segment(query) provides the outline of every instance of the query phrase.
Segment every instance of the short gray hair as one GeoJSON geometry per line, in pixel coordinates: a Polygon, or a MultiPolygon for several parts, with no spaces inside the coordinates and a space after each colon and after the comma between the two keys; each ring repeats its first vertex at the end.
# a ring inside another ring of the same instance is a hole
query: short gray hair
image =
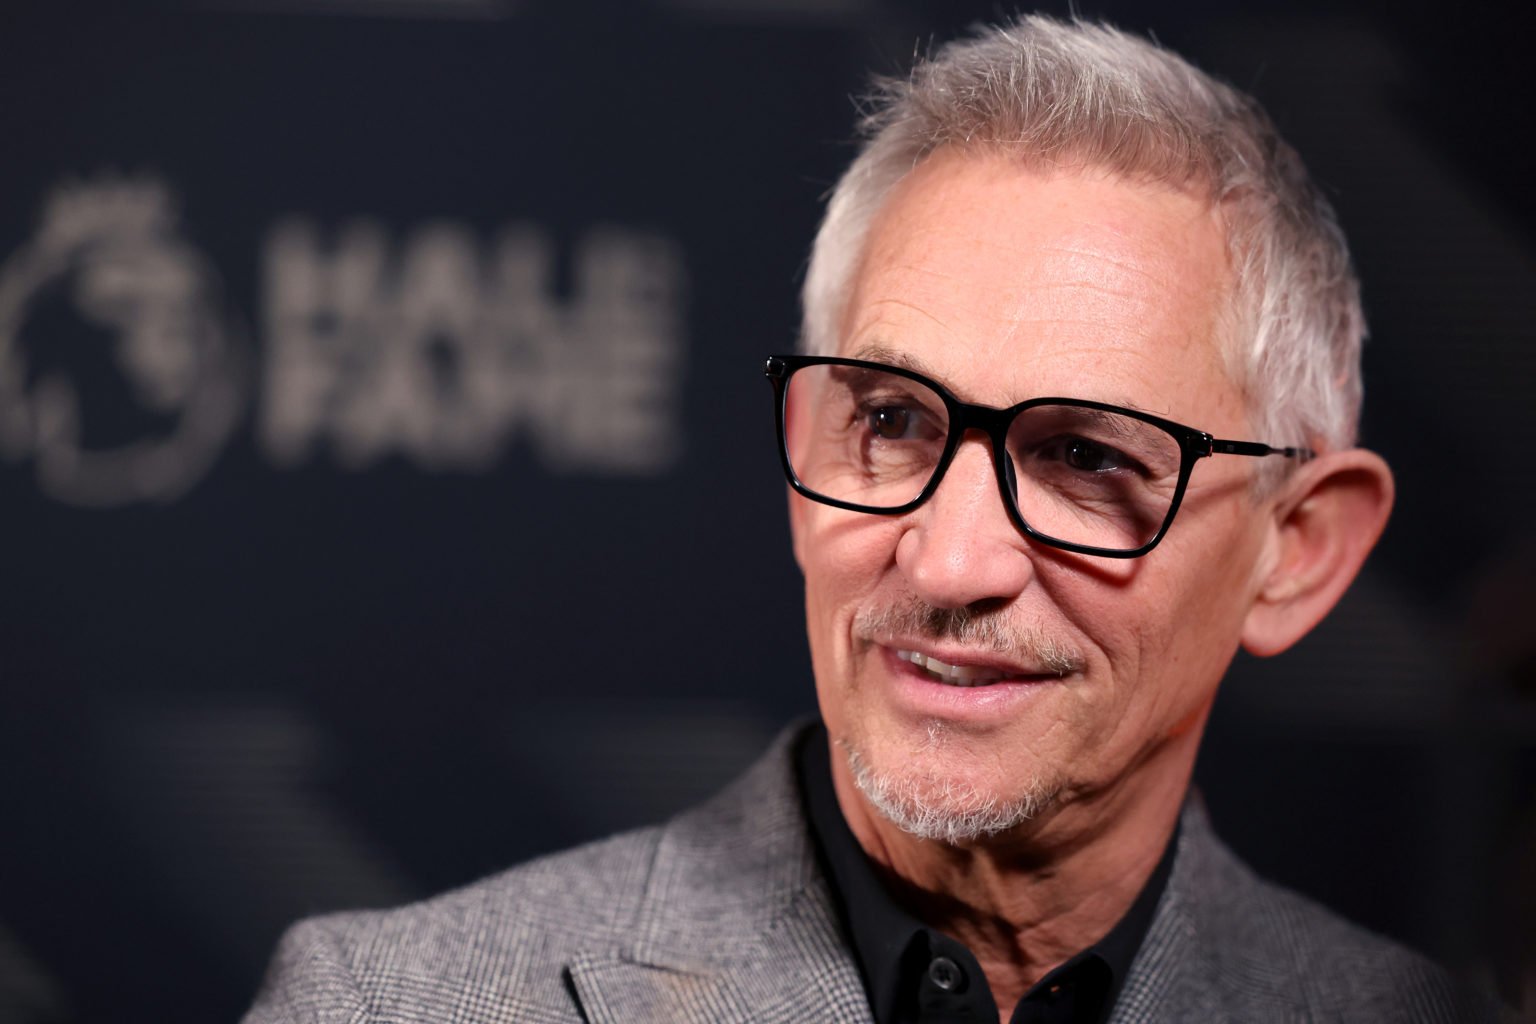
{"type": "Polygon", "coordinates": [[[1247,399],[1251,427],[1262,441],[1337,449],[1354,444],[1361,400],[1360,349],[1365,331],[1357,278],[1333,210],[1256,101],[1149,41],[1104,25],[1027,16],[1002,26],[981,28],[921,60],[906,79],[878,79],[861,116],[862,149],[834,189],[813,247],[804,287],[802,348],[815,354],[836,352],[840,325],[872,222],[890,191],[922,160],[941,147],[981,148],[1005,153],[1030,168],[1085,167],[1108,170],[1130,180],[1158,182],[1210,197],[1222,212],[1236,278],[1230,342],[1223,347],[1230,371],[1247,399]]]}

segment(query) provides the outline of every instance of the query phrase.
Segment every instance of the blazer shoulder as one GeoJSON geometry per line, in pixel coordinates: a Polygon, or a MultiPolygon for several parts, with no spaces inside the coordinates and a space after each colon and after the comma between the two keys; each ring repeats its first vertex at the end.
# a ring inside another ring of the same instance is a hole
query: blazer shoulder
{"type": "Polygon", "coordinates": [[[1392,939],[1351,922],[1309,898],[1259,877],[1212,835],[1206,821],[1187,818],[1181,855],[1190,854],[1177,887],[1223,989],[1254,1005],[1289,1006],[1309,1020],[1436,1022],[1497,1021],[1503,1017],[1499,1008],[1427,958],[1392,939]]]}
{"type": "Polygon", "coordinates": [[[628,833],[543,857],[433,898],[389,910],[341,912],[301,921],[284,935],[247,1024],[445,1019],[464,1005],[494,1006],[507,1020],[558,1021],[578,1019],[564,980],[564,969],[578,954],[608,951],[625,938],[638,911],[661,831],[654,828],[628,833]]]}
{"type": "Polygon", "coordinates": [[[285,935],[247,1024],[406,1022],[472,1018],[478,1021],[560,1022],[580,1019],[574,977],[586,965],[642,961],[669,969],[717,967],[757,951],[761,937],[799,910],[815,920],[794,934],[819,936],[834,927],[800,807],[790,752],[800,727],[788,728],[748,772],[704,803],[682,812],[664,825],[621,835],[537,859],[446,894],[397,909],[334,914],[301,922],[285,935]]]}
{"type": "Polygon", "coordinates": [[[1295,967],[1300,989],[1307,994],[1307,1006],[1314,1020],[1422,1022],[1426,1024],[1497,1021],[1504,1017],[1498,1006],[1433,961],[1399,942],[1349,921],[1307,897],[1263,881],[1269,907],[1264,915],[1295,967]]]}

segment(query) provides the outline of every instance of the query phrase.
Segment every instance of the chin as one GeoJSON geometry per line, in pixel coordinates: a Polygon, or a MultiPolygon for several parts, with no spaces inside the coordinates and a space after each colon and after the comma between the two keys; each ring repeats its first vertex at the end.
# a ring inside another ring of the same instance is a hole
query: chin
{"type": "Polygon", "coordinates": [[[992,773],[964,766],[969,757],[955,758],[944,723],[932,722],[922,748],[902,753],[870,751],[862,742],[838,741],[858,790],[882,817],[911,836],[960,846],[1006,833],[1022,826],[1052,806],[1064,788],[1059,780],[1036,772],[1019,779],[999,780],[985,777],[992,773]]]}

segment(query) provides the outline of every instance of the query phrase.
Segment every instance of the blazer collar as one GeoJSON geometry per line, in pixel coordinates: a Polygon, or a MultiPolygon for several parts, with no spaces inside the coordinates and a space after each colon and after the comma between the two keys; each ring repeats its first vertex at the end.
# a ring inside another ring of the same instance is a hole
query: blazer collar
{"type": "Polygon", "coordinates": [[[1261,1005],[1249,1005],[1250,990],[1229,985],[1223,957],[1242,956],[1249,943],[1241,934],[1231,934],[1234,919],[1246,926],[1253,911],[1252,878],[1215,836],[1199,793],[1191,790],[1181,813],[1179,838],[1173,868],[1150,927],[1110,1016],[1110,1024],[1141,1024],[1178,1018],[1216,1023],[1233,1021],[1271,1019],[1261,1005]]]}
{"type": "Polygon", "coordinates": [[[578,958],[569,968],[574,991],[592,1024],[618,1024],[643,1019],[689,1022],[736,1022],[803,1019],[807,1006],[828,1008],[817,1019],[847,1024],[868,1024],[872,1021],[863,985],[838,923],[833,897],[816,861],[795,773],[793,747],[805,728],[804,722],[782,733],[755,767],[716,797],[662,828],[628,944],[619,949],[593,951],[578,958]]]}

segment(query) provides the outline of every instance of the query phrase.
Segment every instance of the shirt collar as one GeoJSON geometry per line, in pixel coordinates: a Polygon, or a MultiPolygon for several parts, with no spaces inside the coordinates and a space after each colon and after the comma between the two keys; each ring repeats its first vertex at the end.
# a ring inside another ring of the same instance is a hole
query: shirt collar
{"type": "MultiPolygon", "coordinates": [[[[845,821],[833,787],[827,732],[820,723],[803,735],[797,754],[797,765],[811,829],[864,980],[876,1021],[882,1024],[895,1020],[903,976],[903,956],[916,945],[925,947],[937,934],[895,902],[845,821]]],[[[1095,957],[1109,969],[1108,991],[1099,1016],[1105,1020],[1149,928],[1172,868],[1178,837],[1177,825],[1162,857],[1128,911],[1105,936],[1045,976],[1030,993],[1052,984],[1062,974],[1095,957]]]]}

